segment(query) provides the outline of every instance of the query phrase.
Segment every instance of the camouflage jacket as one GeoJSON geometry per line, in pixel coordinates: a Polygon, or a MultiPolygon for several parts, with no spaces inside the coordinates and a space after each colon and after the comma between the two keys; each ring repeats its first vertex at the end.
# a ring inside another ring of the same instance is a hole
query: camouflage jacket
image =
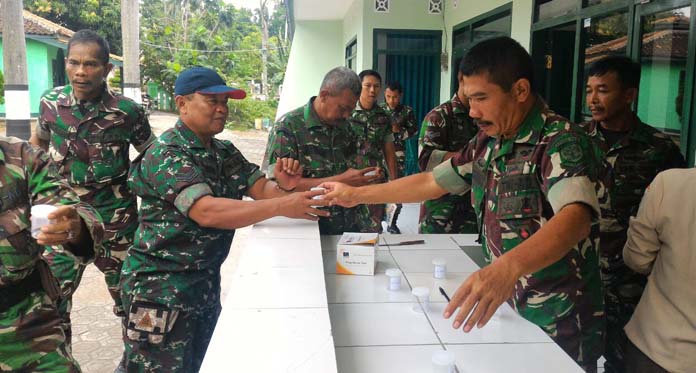
{"type": "Polygon", "coordinates": [[[38,245],[35,239],[31,237],[30,226],[30,214],[31,206],[40,204],[59,205],[74,205],[88,229],[97,250],[103,238],[103,227],[100,215],[90,206],[82,202],[69,186],[58,174],[57,170],[46,153],[33,147],[28,143],[15,138],[0,137],[0,236],[0,287],[4,287],[23,279],[32,273],[44,247],[38,245]]]}
{"type": "MultiPolygon", "coordinates": [[[[422,136],[420,140],[421,148],[418,161],[421,171],[429,171],[442,162],[447,152],[454,152],[462,150],[479,130],[469,115],[467,106],[463,104],[455,93],[452,99],[436,107],[427,114],[422,124],[422,136]]],[[[420,228],[420,233],[476,233],[476,217],[471,202],[471,196],[468,192],[461,195],[446,195],[437,199],[423,202],[421,207],[420,228]]]]}
{"type": "Polygon", "coordinates": [[[509,139],[490,138],[482,130],[460,154],[436,167],[433,172],[439,185],[453,193],[458,193],[472,188],[473,202],[480,226],[480,233],[487,260],[491,261],[513,249],[536,232],[563,207],[572,203],[582,203],[594,209],[594,221],[589,237],[579,242],[561,259],[552,265],[519,279],[515,287],[512,303],[522,316],[540,326],[551,335],[568,333],[559,329],[559,321],[571,319],[576,328],[592,331],[601,340],[604,306],[598,254],[598,218],[600,213],[596,192],[601,153],[583,130],[545,108],[540,99],[522,123],[515,138],[509,139]]]}
{"type": "Polygon", "coordinates": [[[122,271],[123,292],[130,294],[135,298],[152,302],[179,309],[192,310],[209,307],[219,304],[220,266],[227,256],[235,231],[202,227],[188,217],[189,209],[199,198],[209,195],[216,197],[241,200],[255,182],[264,176],[257,166],[247,161],[235,146],[229,141],[213,139],[211,148],[207,149],[193,132],[183,122],[178,121],[175,127],[164,132],[133,166],[129,179],[130,188],[142,199],[139,211],[139,225],[136,232],[134,245],[128,252],[122,271]]]}
{"type": "MultiPolygon", "coordinates": [[[[303,168],[303,178],[323,178],[338,175],[355,166],[355,160],[358,141],[351,130],[347,121],[337,125],[330,125],[322,123],[313,109],[314,96],[307,104],[287,113],[276,122],[269,136],[266,157],[269,161],[268,174],[271,175],[277,159],[287,157],[299,160],[303,168]]],[[[319,224],[321,234],[340,234],[344,232],[372,232],[377,230],[369,218],[369,213],[366,206],[362,205],[348,209],[337,206],[330,207],[331,217],[320,217],[319,224]]]]}
{"type": "Polygon", "coordinates": [[[392,110],[387,103],[381,103],[379,106],[386,114],[390,116],[390,122],[392,125],[392,132],[394,139],[394,145],[399,169],[401,172],[400,176],[403,176],[403,170],[406,159],[405,146],[406,140],[418,134],[419,129],[413,109],[411,107],[401,104],[392,110]],[[396,126],[399,131],[394,131],[396,126]]]}
{"type": "Polygon", "coordinates": [[[586,122],[581,125],[598,144],[604,154],[605,166],[601,179],[607,191],[598,198],[601,210],[600,231],[600,250],[603,271],[611,271],[625,267],[622,257],[622,253],[631,216],[635,216],[644,192],[657,174],[665,169],[686,167],[686,163],[677,146],[667,135],[642,122],[636,115],[633,127],[626,136],[610,147],[599,128],[599,124],[595,121],[586,122]]]}
{"type": "Polygon", "coordinates": [[[128,151],[131,143],[139,150],[146,148],[154,139],[147,119],[141,106],[126,97],[118,95],[105,87],[100,100],[93,102],[79,103],[72,93],[72,87],[69,85],[53,89],[42,97],[40,105],[40,116],[36,131],[39,138],[49,142],[49,153],[58,167],[61,175],[66,178],[71,185],[77,185],[97,189],[117,183],[125,184],[130,164],[128,151]]]}
{"type": "Polygon", "coordinates": [[[357,168],[376,166],[380,167],[387,172],[384,150],[384,144],[395,141],[391,129],[391,123],[390,118],[377,104],[370,110],[363,109],[358,101],[349,121],[354,135],[357,140],[357,146],[358,152],[355,160],[357,168]]]}

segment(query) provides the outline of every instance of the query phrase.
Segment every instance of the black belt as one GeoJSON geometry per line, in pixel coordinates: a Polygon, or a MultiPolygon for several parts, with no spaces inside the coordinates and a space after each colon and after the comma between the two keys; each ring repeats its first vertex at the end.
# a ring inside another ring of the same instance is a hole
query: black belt
{"type": "Polygon", "coordinates": [[[28,297],[31,293],[43,289],[40,274],[35,270],[25,278],[17,282],[11,283],[0,287],[0,313],[4,312],[10,308],[28,297]]]}

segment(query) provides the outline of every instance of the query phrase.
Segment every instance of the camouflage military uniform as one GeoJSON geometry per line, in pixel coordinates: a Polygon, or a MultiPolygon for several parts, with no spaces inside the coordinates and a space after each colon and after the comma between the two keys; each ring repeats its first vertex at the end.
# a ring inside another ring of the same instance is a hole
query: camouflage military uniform
{"type": "MultiPolygon", "coordinates": [[[[391,129],[390,117],[376,104],[371,110],[363,109],[358,101],[349,121],[354,135],[357,140],[357,155],[354,160],[355,164],[355,168],[359,169],[372,166],[382,168],[386,174],[388,170],[386,164],[384,150],[384,145],[389,142],[393,143],[394,139],[391,129]]],[[[373,225],[377,226],[380,233],[382,229],[382,222],[385,217],[385,204],[372,204],[367,206],[373,225]]],[[[384,179],[377,182],[384,182],[384,179]]]]}
{"type": "MultiPolygon", "coordinates": [[[[592,208],[595,216],[599,217],[599,208],[595,188],[600,166],[600,151],[581,129],[544,108],[542,103],[538,102],[521,125],[515,138],[503,140],[487,137],[482,130],[462,153],[436,167],[433,172],[438,184],[452,193],[462,192],[471,188],[473,203],[481,229],[484,252],[488,260],[492,261],[514,248],[537,231],[563,207],[572,203],[582,203],[592,208]]],[[[520,315],[539,326],[573,358],[588,371],[596,371],[596,361],[602,352],[604,321],[603,293],[599,269],[598,243],[599,225],[595,217],[589,237],[581,241],[556,263],[518,280],[511,302],[520,315]]]]}
{"type": "Polygon", "coordinates": [[[390,117],[390,123],[397,125],[399,130],[394,132],[394,127],[392,127],[393,140],[395,149],[399,177],[405,176],[405,162],[406,164],[405,142],[409,139],[418,134],[419,129],[416,120],[414,112],[411,107],[401,104],[393,110],[386,103],[382,103],[378,106],[390,117]]]}
{"type": "MultiPolygon", "coordinates": [[[[65,178],[78,194],[81,200],[95,207],[104,220],[106,232],[104,254],[95,259],[95,265],[104,273],[107,287],[115,303],[114,312],[119,317],[125,317],[120,301],[119,286],[120,270],[126,251],[130,247],[137,224],[136,198],[127,187],[127,173],[130,165],[129,152],[130,143],[141,151],[154,139],[148,121],[141,107],[131,100],[116,94],[105,87],[98,101],[81,103],[73,96],[71,85],[53,89],[41,99],[39,120],[36,130],[39,138],[49,142],[49,153],[58,167],[60,175],[65,178]]],[[[70,345],[70,320],[71,298],[80,281],[84,268],[70,253],[58,248],[48,248],[44,255],[61,284],[63,295],[59,308],[63,316],[67,339],[70,345]]]]}
{"type": "MultiPolygon", "coordinates": [[[[446,153],[461,151],[479,130],[468,115],[468,107],[463,104],[455,93],[452,99],[438,106],[428,113],[424,119],[422,126],[421,150],[418,161],[421,171],[430,171],[442,161],[446,153]]],[[[437,199],[426,201],[422,203],[419,229],[420,233],[477,233],[476,218],[471,202],[470,192],[460,195],[448,194],[437,199]]]]}
{"type": "MultiPolygon", "coordinates": [[[[303,168],[303,178],[322,178],[334,176],[342,173],[354,166],[354,160],[357,153],[357,142],[347,122],[336,125],[322,124],[312,107],[314,96],[307,104],[292,111],[280,118],[269,135],[266,157],[269,161],[268,175],[272,175],[272,171],[277,159],[287,157],[299,160],[303,168]]],[[[320,232],[324,235],[333,235],[345,232],[375,232],[380,228],[371,221],[367,207],[363,204],[352,208],[344,208],[337,206],[328,207],[331,217],[321,217],[319,221],[320,232]]]]}
{"type": "Polygon", "coordinates": [[[30,234],[30,205],[42,204],[59,205],[74,205],[86,225],[94,243],[98,244],[103,236],[103,227],[100,217],[91,207],[80,202],[78,197],[60,177],[47,154],[18,139],[0,137],[0,232],[1,236],[0,247],[0,372],[79,372],[79,367],[70,355],[65,345],[65,339],[54,299],[59,295],[58,286],[47,265],[39,258],[43,249],[30,234]]]}
{"type": "Polygon", "coordinates": [[[128,311],[127,344],[128,371],[196,372],[200,366],[220,312],[220,267],[228,253],[235,231],[202,227],[188,217],[189,208],[201,197],[208,196],[241,200],[253,184],[264,176],[256,165],[249,163],[231,142],[214,139],[210,148],[206,148],[197,136],[179,120],[175,127],[164,132],[151,148],[146,151],[141,160],[134,163],[129,180],[129,186],[141,199],[140,222],[135,235],[135,241],[124,262],[122,273],[123,303],[128,311]]]}
{"type": "Polygon", "coordinates": [[[668,136],[644,123],[635,116],[632,130],[611,147],[595,120],[581,124],[599,144],[605,156],[605,171],[601,177],[607,192],[599,196],[602,216],[600,222],[600,258],[602,279],[605,287],[605,302],[607,321],[605,356],[605,372],[624,372],[623,360],[626,337],[623,328],[630,319],[641,296],[647,280],[646,276],[633,272],[624,263],[622,253],[626,240],[630,217],[635,216],[644,192],[657,174],[665,169],[686,167],[686,163],[678,148],[668,136]]]}

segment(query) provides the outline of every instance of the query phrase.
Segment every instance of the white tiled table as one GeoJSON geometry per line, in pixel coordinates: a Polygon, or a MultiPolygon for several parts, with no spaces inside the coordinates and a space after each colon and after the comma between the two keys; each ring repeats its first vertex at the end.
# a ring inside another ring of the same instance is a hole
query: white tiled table
{"type": "Polygon", "coordinates": [[[433,352],[444,349],[454,352],[459,372],[583,372],[570,358],[538,328],[520,317],[507,305],[502,306],[497,318],[484,327],[467,334],[451,328],[451,321],[441,317],[446,302],[437,290],[441,285],[450,295],[478,266],[461,249],[476,246],[473,235],[383,235],[376,254],[377,264],[375,276],[335,275],[336,236],[319,237],[316,223],[277,218],[254,225],[249,242],[242,255],[202,367],[201,372],[316,372],[320,373],[405,372],[428,373],[432,368],[430,360],[433,352]],[[416,312],[410,288],[423,285],[431,290],[429,313],[416,312]],[[402,290],[387,291],[386,269],[394,267],[402,269],[402,290]],[[446,258],[448,271],[446,279],[433,279],[431,262],[434,257],[446,258]],[[422,245],[394,246],[395,242],[425,239],[422,245]]]}

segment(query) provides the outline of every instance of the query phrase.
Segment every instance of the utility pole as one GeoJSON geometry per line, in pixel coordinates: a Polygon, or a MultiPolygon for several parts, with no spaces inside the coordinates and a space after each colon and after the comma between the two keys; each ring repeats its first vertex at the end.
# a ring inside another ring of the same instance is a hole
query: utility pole
{"type": "Polygon", "coordinates": [[[28,141],[31,133],[30,122],[30,100],[28,86],[26,44],[24,30],[23,5],[22,0],[2,0],[1,9],[3,16],[3,57],[5,84],[6,136],[14,136],[28,141]]]}
{"type": "Polygon", "coordinates": [[[268,20],[266,16],[267,10],[267,5],[268,0],[260,0],[260,7],[259,12],[262,31],[262,63],[261,92],[268,99],[270,95],[268,91],[268,37],[269,39],[268,30],[268,20]]]}
{"type": "Polygon", "coordinates": [[[139,0],[121,0],[121,24],[123,44],[123,74],[122,78],[123,86],[123,95],[132,99],[138,103],[142,103],[140,78],[139,51],[139,0]]]}

